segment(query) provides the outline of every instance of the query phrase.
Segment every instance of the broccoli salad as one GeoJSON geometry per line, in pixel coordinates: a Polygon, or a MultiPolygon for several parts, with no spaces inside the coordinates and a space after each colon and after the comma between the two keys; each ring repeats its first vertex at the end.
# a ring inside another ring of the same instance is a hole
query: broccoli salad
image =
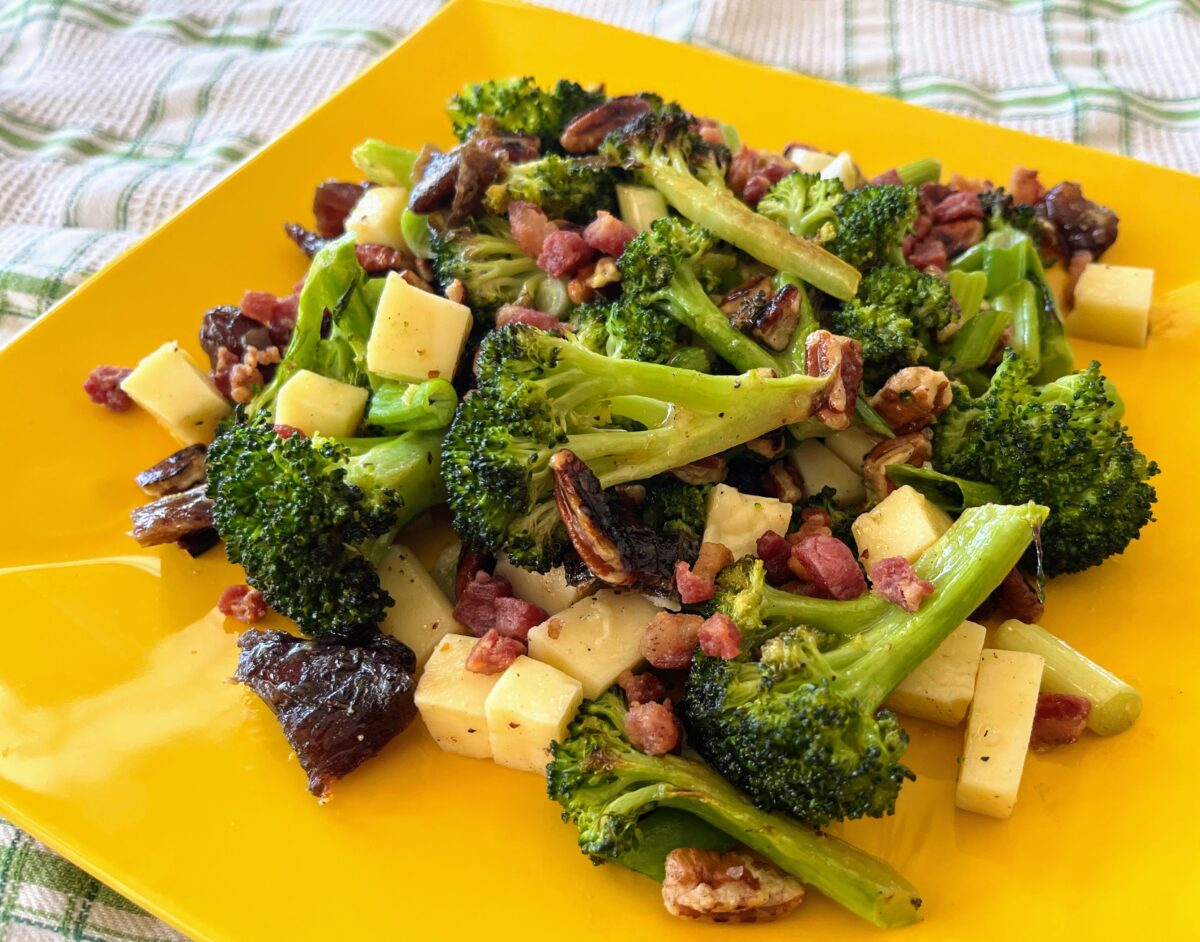
{"type": "Polygon", "coordinates": [[[672,915],[722,922],[776,919],[800,906],[810,886],[876,926],[897,927],[919,920],[922,894],[889,864],[821,830],[840,821],[890,815],[913,772],[904,764],[910,718],[962,738],[956,806],[1002,819],[1013,813],[1027,753],[1128,730],[1142,709],[1135,689],[1038,625],[1052,577],[1087,570],[1124,551],[1153,518],[1155,463],[1139,452],[1123,422],[1123,399],[1096,361],[1079,368],[1068,337],[1144,345],[1154,272],[1102,263],[1119,221],[1069,180],[1046,189],[1035,171],[1016,167],[1006,186],[950,174],[928,157],[866,177],[850,155],[793,143],[780,154],[742,144],[734,127],[649,93],[610,97],[603,88],[516,78],[471,84],[447,104],[457,145],[412,148],[370,139],[352,152],[363,182],[327,181],[316,188],[313,223],[284,226],[308,266],[290,292],[253,291],[203,313],[199,339],[208,368],[172,340],[132,367],[97,366],[84,389],[110,410],[146,409],[181,446],[136,479],[151,500],[133,511],[133,536],[145,547],[174,543],[196,557],[219,545],[246,576],[217,600],[219,611],[250,626],[269,617],[286,630],[245,629],[235,675],[274,712],[318,798],[418,718],[441,749],[540,775],[584,853],[655,879],[672,915]],[[457,536],[429,569],[407,545],[406,527],[431,513],[457,536]]]}

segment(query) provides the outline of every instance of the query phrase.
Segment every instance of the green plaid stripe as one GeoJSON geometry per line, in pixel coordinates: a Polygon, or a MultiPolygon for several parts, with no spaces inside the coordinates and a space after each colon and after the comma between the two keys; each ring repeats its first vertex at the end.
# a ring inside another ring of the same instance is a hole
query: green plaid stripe
{"type": "MultiPolygon", "coordinates": [[[[0,0],[0,346],[132,241],[196,196],[435,11],[441,0],[202,0],[184,5],[168,0],[0,0]],[[119,76],[106,70],[105,51],[123,63],[119,76]],[[270,110],[259,107],[263,94],[282,90],[270,110]],[[64,78],[76,80],[75,96],[61,96],[64,78]]],[[[680,41],[691,42],[940,108],[1200,172],[1200,0],[650,0],[541,0],[545,4],[680,41]]],[[[55,938],[117,942],[163,942],[180,936],[0,820],[0,942],[35,942],[55,938]]]]}

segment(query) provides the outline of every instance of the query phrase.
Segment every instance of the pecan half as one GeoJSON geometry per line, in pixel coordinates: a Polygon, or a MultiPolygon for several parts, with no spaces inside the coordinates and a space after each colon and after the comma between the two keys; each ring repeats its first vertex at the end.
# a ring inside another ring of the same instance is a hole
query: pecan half
{"type": "Polygon", "coordinates": [[[953,395],[949,379],[944,373],[925,366],[906,367],[890,377],[882,388],[871,398],[870,403],[893,430],[901,433],[917,431],[928,425],[950,405],[953,395]]]}
{"type": "Polygon", "coordinates": [[[849,427],[863,373],[862,349],[857,340],[832,334],[824,329],[812,332],[805,340],[805,370],[809,376],[829,378],[829,383],[815,404],[814,415],[830,429],[841,430],[849,427]]]}
{"type": "Polygon", "coordinates": [[[667,472],[684,483],[695,486],[721,483],[725,480],[728,470],[728,459],[723,455],[714,455],[671,470],[667,472]]]}
{"type": "Polygon", "coordinates": [[[596,150],[610,132],[623,127],[635,118],[650,111],[650,104],[639,96],[619,96],[585,111],[573,118],[565,127],[560,137],[560,143],[564,150],[571,154],[584,154],[596,150]]]}
{"type": "Polygon", "coordinates": [[[919,467],[932,458],[932,447],[930,441],[918,431],[882,441],[869,452],[864,459],[863,466],[864,478],[868,488],[876,498],[883,499],[893,488],[886,474],[886,466],[894,464],[908,464],[919,467]]]}
{"type": "Polygon", "coordinates": [[[767,922],[783,916],[795,909],[805,899],[805,889],[799,881],[770,864],[742,851],[724,853],[679,847],[667,854],[662,892],[665,907],[670,914],[684,918],[717,922],[767,922]]]}

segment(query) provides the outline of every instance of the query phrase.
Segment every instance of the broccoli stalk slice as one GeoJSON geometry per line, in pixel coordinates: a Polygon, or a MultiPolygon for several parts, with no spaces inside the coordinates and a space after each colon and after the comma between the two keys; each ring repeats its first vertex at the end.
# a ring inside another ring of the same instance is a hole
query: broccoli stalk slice
{"type": "Polygon", "coordinates": [[[926,157],[908,163],[896,168],[896,172],[903,184],[919,186],[924,183],[937,181],[941,174],[941,165],[939,161],[933,158],[926,157]]]}
{"type": "MultiPolygon", "coordinates": [[[[1032,528],[1038,528],[1048,512],[1035,504],[1015,505],[991,504],[966,510],[936,542],[913,564],[918,575],[936,587],[916,614],[910,614],[872,592],[844,602],[798,595],[766,585],[761,561],[744,559],[719,575],[715,608],[733,618],[743,634],[743,650],[750,651],[787,628],[803,625],[821,632],[867,639],[860,646],[908,621],[933,621],[936,634],[946,627],[946,634],[972,613],[1016,564],[1030,542],[1032,528]]],[[[839,656],[829,655],[835,663],[839,656]]]]}
{"type": "Polygon", "coordinates": [[[553,759],[547,770],[548,794],[564,808],[563,818],[578,827],[580,848],[596,860],[612,860],[638,846],[641,839],[639,819],[663,806],[690,813],[722,831],[855,914],[879,927],[898,927],[919,921],[919,892],[889,864],[853,846],[782,815],[761,811],[725,779],[695,759],[677,756],[647,756],[635,750],[624,732],[624,699],[615,689],[583,704],[564,741],[552,744],[553,759]]]}

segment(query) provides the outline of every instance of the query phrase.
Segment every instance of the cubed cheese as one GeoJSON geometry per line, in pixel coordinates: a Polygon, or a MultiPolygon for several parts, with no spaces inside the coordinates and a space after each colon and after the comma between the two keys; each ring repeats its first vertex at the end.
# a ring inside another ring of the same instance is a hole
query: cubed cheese
{"type": "Polygon", "coordinates": [[[847,429],[830,434],[824,439],[825,446],[847,465],[851,469],[861,474],[863,461],[867,454],[873,449],[880,439],[859,426],[853,426],[847,429]]]}
{"type": "Polygon", "coordinates": [[[608,689],[622,672],[633,668],[642,661],[639,644],[647,626],[658,612],[658,608],[638,593],[617,593],[609,588],[579,601],[528,632],[529,656],[553,666],[580,681],[584,698],[595,698],[608,689]]]}
{"type": "Polygon", "coordinates": [[[401,228],[401,219],[408,202],[408,191],[402,187],[378,186],[367,190],[352,209],[345,221],[345,229],[354,235],[357,244],[380,244],[399,249],[407,249],[401,228]]]}
{"type": "Polygon", "coordinates": [[[567,727],[582,700],[582,687],[579,681],[551,666],[526,656],[520,656],[503,674],[486,699],[485,708],[492,754],[497,763],[512,768],[542,774],[550,760],[550,743],[564,738],[567,727]]]}
{"type": "Polygon", "coordinates": [[[804,173],[821,173],[834,159],[834,155],[825,152],[810,150],[800,147],[791,147],[787,153],[788,158],[804,173]]]}
{"type": "Polygon", "coordinates": [[[791,520],[793,505],[772,498],[743,494],[731,486],[718,483],[708,494],[706,524],[702,541],[724,544],[736,558],[755,553],[758,537],[769,529],[786,535],[791,520]]]}
{"type": "Polygon", "coordinates": [[[394,379],[416,382],[440,376],[450,380],[454,375],[473,320],[470,309],[463,305],[412,286],[396,272],[389,272],[381,295],[367,348],[367,363],[369,371],[394,379]]]}
{"type": "Polygon", "coordinates": [[[330,437],[348,437],[353,435],[361,422],[369,392],[364,388],[340,382],[308,370],[298,370],[281,388],[276,399],[274,419],[276,423],[295,427],[307,435],[319,434],[330,437]]]}
{"type": "Polygon", "coordinates": [[[860,505],[866,499],[866,491],[860,471],[853,470],[827,447],[815,439],[809,439],[800,443],[788,456],[790,464],[800,478],[806,495],[815,496],[828,486],[835,490],[835,502],[840,506],[860,505]]]}
{"type": "Polygon", "coordinates": [[[198,368],[189,355],[174,342],[168,342],[141,360],[133,371],[121,384],[121,388],[137,404],[148,412],[184,444],[202,444],[213,440],[216,425],[232,408],[217,390],[207,375],[198,368]]]}
{"type": "Polygon", "coordinates": [[[1010,816],[1016,801],[1034,720],[1044,659],[1034,654],[988,649],[983,652],[977,675],[956,791],[956,805],[962,809],[1001,818],[1010,816]]]}
{"type": "Polygon", "coordinates": [[[984,626],[966,620],[923,662],[894,689],[885,702],[885,706],[899,713],[948,726],[957,726],[965,717],[974,692],[975,682],[986,634],[984,626]]]}
{"type": "Polygon", "coordinates": [[[435,646],[418,683],[415,693],[415,703],[430,734],[443,750],[475,758],[488,758],[492,754],[484,703],[502,677],[501,673],[486,675],[466,670],[466,659],[477,639],[459,635],[446,635],[435,646]]]}
{"type": "Polygon", "coordinates": [[[875,562],[900,555],[912,563],[949,529],[952,521],[945,512],[931,503],[911,486],[906,485],[897,489],[868,512],[860,515],[852,524],[852,533],[863,563],[869,573],[875,562]]]}
{"type": "Polygon", "coordinates": [[[564,567],[559,566],[546,573],[537,573],[513,565],[505,555],[501,555],[496,563],[495,574],[509,580],[515,596],[535,604],[551,615],[558,613],[569,607],[585,593],[586,587],[568,583],[564,567]]]}
{"type": "Polygon", "coordinates": [[[1066,319],[1066,331],[1074,336],[1106,343],[1138,347],[1144,346],[1147,338],[1154,276],[1154,271],[1150,269],[1093,263],[1086,266],[1076,285],[1074,293],[1074,307],[1066,319]]]}
{"type": "Polygon", "coordinates": [[[857,187],[861,181],[861,175],[850,154],[842,151],[818,172],[821,179],[839,179],[848,190],[857,187]]]}
{"type": "Polygon", "coordinates": [[[418,666],[423,665],[439,642],[448,634],[465,634],[465,629],[455,620],[451,605],[432,577],[419,562],[415,554],[405,546],[398,544],[391,546],[379,568],[381,586],[394,598],[395,604],[389,608],[381,625],[382,630],[408,645],[416,655],[418,666]]]}

